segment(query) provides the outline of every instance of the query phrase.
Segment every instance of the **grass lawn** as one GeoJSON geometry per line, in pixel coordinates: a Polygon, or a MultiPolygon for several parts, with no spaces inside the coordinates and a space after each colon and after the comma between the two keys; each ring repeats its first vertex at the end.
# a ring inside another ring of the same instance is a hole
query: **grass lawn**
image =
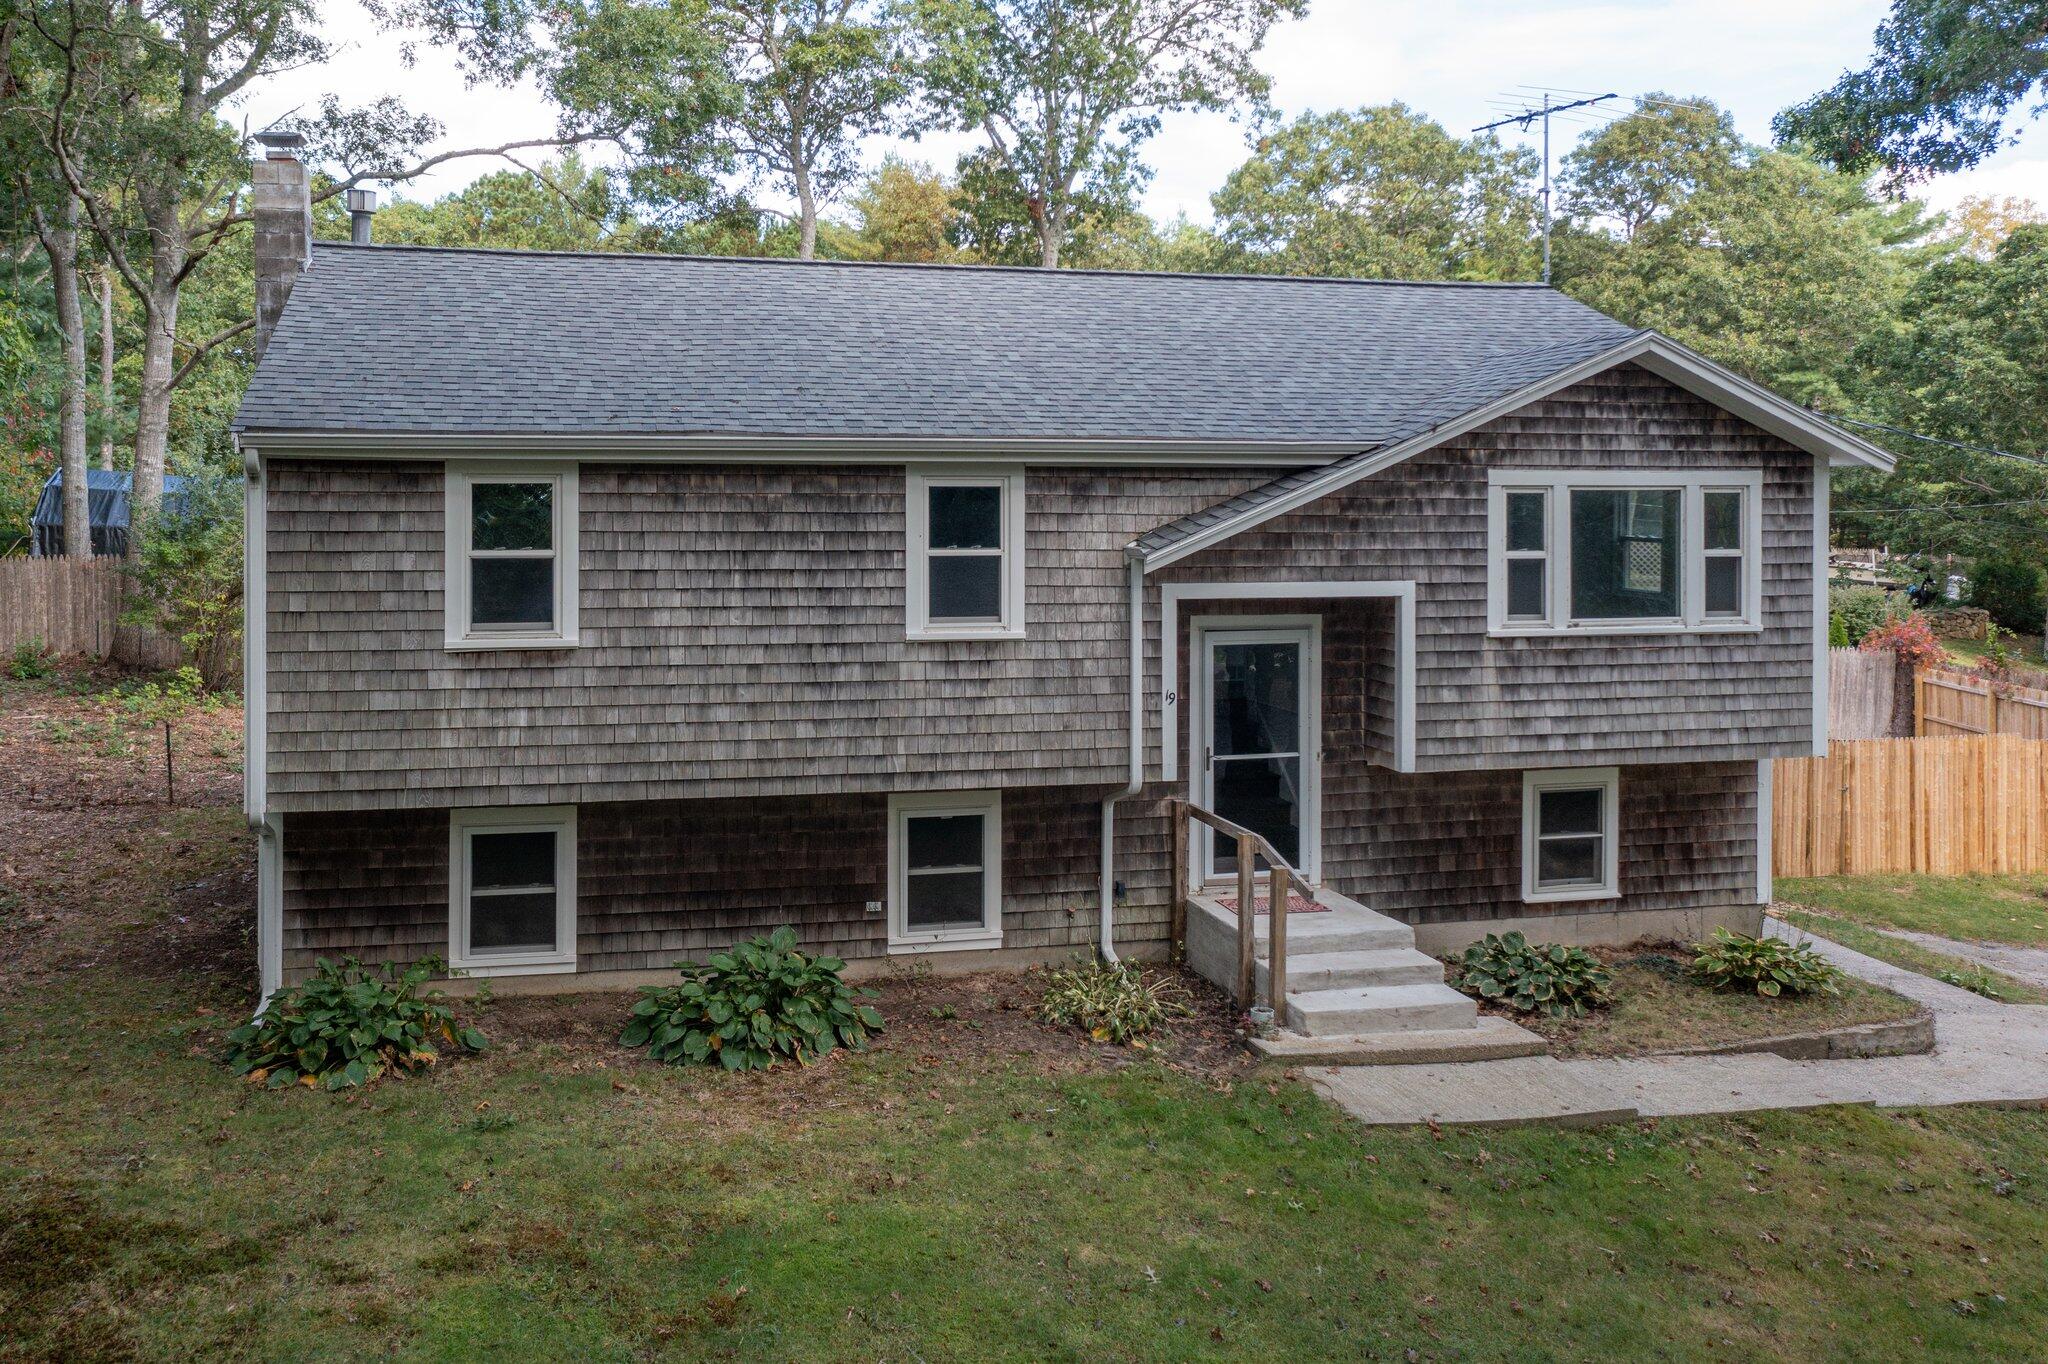
{"type": "Polygon", "coordinates": [[[2048,1004],[2048,992],[1997,970],[1873,930],[1849,919],[1778,905],[1772,912],[1799,928],[1895,966],[1966,988],[2007,1003],[2039,1005],[2048,1004]]]}
{"type": "Polygon", "coordinates": [[[1873,927],[1923,932],[1962,941],[1979,941],[2048,948],[2048,874],[1946,877],[1908,874],[1885,874],[1804,879],[1780,878],[1774,888],[1777,901],[1804,906],[1873,927]]]}
{"type": "Polygon", "coordinates": [[[1922,1012],[1914,1002],[1875,985],[1844,979],[1839,995],[1777,998],[1716,992],[1685,979],[1681,972],[1692,956],[1684,947],[1673,943],[1648,950],[1597,951],[1613,972],[1612,1005],[1579,1019],[1556,1020],[1520,1014],[1502,1015],[1553,1040],[1553,1053],[1562,1056],[1625,1056],[1669,1052],[1910,1017],[1922,1012]]]}
{"type": "Polygon", "coordinates": [[[231,756],[193,777],[208,806],[172,812],[95,756],[73,764],[40,721],[69,701],[0,690],[0,1076],[0,1359],[1155,1360],[1272,1358],[1404,1361],[2029,1358],[2048,1324],[2048,1114],[2037,1111],[1827,1112],[1633,1124],[1597,1130],[1371,1131],[1354,1125],[1284,1070],[1250,1064],[1208,1011],[1177,1026],[1157,1054],[1122,1053],[1034,1021],[1028,978],[900,979],[884,988],[889,1030],[872,1052],[762,1077],[663,1069],[613,1044],[629,998],[507,999],[481,1013],[492,1050],[359,1093],[265,1092],[235,1081],[218,1062],[223,1032],[248,1010],[249,848],[230,797],[231,756]]]}

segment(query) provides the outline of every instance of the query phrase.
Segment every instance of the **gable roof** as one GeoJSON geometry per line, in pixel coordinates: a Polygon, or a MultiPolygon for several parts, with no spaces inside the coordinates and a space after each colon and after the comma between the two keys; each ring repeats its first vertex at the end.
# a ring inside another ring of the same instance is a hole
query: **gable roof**
{"type": "Polygon", "coordinates": [[[1473,367],[1441,393],[1414,405],[1408,432],[1395,434],[1385,444],[1319,468],[1298,470],[1228,500],[1156,528],[1127,545],[1126,553],[1150,572],[1341,489],[1401,461],[1452,440],[1517,409],[1621,364],[1636,364],[1835,465],[1861,465],[1889,472],[1896,461],[1888,451],[1646,329],[1614,345],[1568,343],[1505,353],[1473,367]]]}
{"type": "Polygon", "coordinates": [[[515,447],[573,438],[587,446],[893,454],[929,452],[1248,454],[1294,465],[1327,462],[1399,440],[1448,402],[1445,377],[1490,374],[1533,348],[1599,349],[1632,335],[1614,320],[1540,285],[1459,284],[442,249],[317,243],[243,400],[235,428],[251,444],[515,447]]]}

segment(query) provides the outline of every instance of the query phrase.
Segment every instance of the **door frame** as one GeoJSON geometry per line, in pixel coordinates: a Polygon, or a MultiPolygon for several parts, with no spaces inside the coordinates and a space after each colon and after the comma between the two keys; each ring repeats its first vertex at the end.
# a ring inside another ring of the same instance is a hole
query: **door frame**
{"type": "MultiPolygon", "coordinates": [[[[1302,615],[1198,616],[1190,618],[1190,712],[1188,800],[1212,810],[1212,765],[1207,759],[1212,724],[1210,646],[1222,636],[1234,637],[1221,642],[1249,642],[1261,639],[1298,642],[1303,649],[1301,722],[1302,820],[1299,876],[1311,886],[1321,883],[1322,615],[1302,615]]],[[[1211,876],[1213,834],[1206,824],[1191,820],[1196,826],[1189,862],[1193,890],[1210,882],[1230,879],[1211,876]]]]}

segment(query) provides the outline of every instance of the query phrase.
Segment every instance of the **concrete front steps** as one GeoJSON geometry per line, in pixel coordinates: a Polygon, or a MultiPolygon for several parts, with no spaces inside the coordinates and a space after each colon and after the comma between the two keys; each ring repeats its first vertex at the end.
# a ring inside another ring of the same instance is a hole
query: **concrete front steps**
{"type": "MultiPolygon", "coordinates": [[[[1548,1045],[1541,1038],[1506,1021],[1478,1015],[1474,1001],[1445,985],[1442,964],[1416,949],[1413,929],[1324,887],[1314,893],[1326,911],[1289,914],[1286,1006],[1275,1037],[1252,1039],[1253,1049],[1265,1055],[1306,1063],[1397,1064],[1508,1058],[1543,1053],[1548,1045]]],[[[1234,989],[1237,969],[1237,916],[1213,897],[1198,893],[1188,899],[1188,963],[1198,974],[1227,990],[1234,989]]],[[[1257,998],[1267,998],[1269,977],[1268,916],[1255,919],[1257,998]]]]}

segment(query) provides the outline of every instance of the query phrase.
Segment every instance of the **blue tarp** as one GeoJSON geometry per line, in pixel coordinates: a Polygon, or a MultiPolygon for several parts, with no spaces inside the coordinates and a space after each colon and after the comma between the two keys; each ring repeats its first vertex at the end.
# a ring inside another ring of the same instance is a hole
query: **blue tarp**
{"type": "MultiPolygon", "coordinates": [[[[125,556],[130,519],[129,500],[133,478],[127,471],[87,470],[89,519],[95,556],[125,556]]],[[[57,557],[63,555],[62,469],[57,469],[46,481],[31,519],[31,555],[37,557],[57,557]]],[[[164,479],[165,509],[174,514],[184,511],[187,479],[169,474],[164,479]]]]}

